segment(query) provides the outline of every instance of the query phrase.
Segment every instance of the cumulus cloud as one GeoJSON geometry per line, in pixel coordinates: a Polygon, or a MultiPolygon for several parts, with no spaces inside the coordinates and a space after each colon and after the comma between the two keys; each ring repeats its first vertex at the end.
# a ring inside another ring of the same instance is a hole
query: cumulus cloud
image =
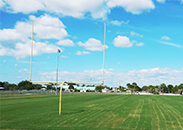
{"type": "Polygon", "coordinates": [[[2,41],[6,41],[11,42],[11,46],[5,46],[6,42],[1,42],[0,47],[0,54],[1,56],[6,55],[13,56],[17,58],[24,58],[30,55],[30,45],[31,41],[30,40],[31,34],[32,22],[30,21],[34,20],[34,39],[38,40],[34,42],[34,55],[39,55],[43,53],[54,53],[57,49],[58,47],[54,45],[47,44],[47,42],[36,42],[40,39],[46,40],[47,39],[54,39],[59,40],[58,45],[69,46],[74,46],[74,44],[71,40],[67,39],[63,39],[69,35],[65,29],[65,25],[58,18],[49,16],[45,14],[39,17],[32,16],[34,15],[29,16],[29,20],[27,20],[24,22],[17,22],[17,23],[13,29],[4,29],[0,30],[0,40],[2,41]]]}
{"type": "Polygon", "coordinates": [[[85,54],[83,55],[92,54],[90,52],[84,51],[80,52],[82,51],[78,51],[74,54],[78,55],[82,55],[85,54]]]}
{"type": "MultiPolygon", "coordinates": [[[[59,73],[60,81],[75,82],[96,82],[100,83],[101,82],[102,84],[102,75],[103,69],[99,69],[101,70],[85,70],[77,72],[72,72],[64,71],[59,73]]],[[[41,75],[41,79],[47,81],[48,81],[54,77],[55,77],[56,72],[41,72],[40,75],[41,75]]],[[[104,71],[106,75],[111,75],[113,70],[114,69],[107,69],[104,71]]]]}
{"type": "Polygon", "coordinates": [[[161,3],[165,3],[166,0],[157,0],[157,2],[161,3]]]}
{"type": "Polygon", "coordinates": [[[119,47],[132,47],[133,46],[133,42],[131,42],[129,38],[125,36],[122,36],[118,35],[113,41],[114,46],[119,47]]]}
{"type": "Polygon", "coordinates": [[[131,34],[130,32],[131,36],[135,36],[142,37],[144,36],[135,32],[131,31],[131,34]]]}
{"type": "Polygon", "coordinates": [[[118,6],[118,7],[120,6],[124,8],[127,12],[130,12],[134,14],[140,14],[144,12],[144,11],[148,11],[155,8],[155,6],[151,0],[108,0],[107,5],[111,8],[113,8],[118,6]]]}
{"type": "MultiPolygon", "coordinates": [[[[28,26],[24,26],[25,30],[22,32],[17,28],[15,26],[15,29],[6,29],[0,30],[0,40],[20,40],[24,41],[28,39],[28,36],[32,35],[31,34],[31,33],[29,30],[27,33],[26,28],[28,26]]],[[[30,29],[30,26],[27,28],[30,29]]]]}
{"type": "MultiPolygon", "coordinates": [[[[30,40],[25,43],[23,43],[19,42],[15,44],[15,49],[7,48],[6,48],[0,44],[0,56],[4,56],[6,55],[8,56],[12,56],[18,59],[28,57],[26,56],[30,56],[31,52],[30,54],[31,48],[31,42],[30,40]]],[[[57,46],[41,42],[33,42],[33,55],[36,56],[34,55],[39,55],[43,53],[56,53],[58,48],[57,46]]]]}
{"type": "Polygon", "coordinates": [[[80,51],[78,51],[74,54],[78,55],[82,55],[82,52],[80,51]]]}
{"type": "Polygon", "coordinates": [[[0,30],[0,40],[19,40],[24,41],[28,40],[28,39],[31,35],[31,31],[32,25],[31,21],[34,20],[34,31],[36,38],[45,39],[59,39],[59,40],[64,38],[68,36],[68,34],[63,23],[59,19],[55,17],[52,17],[46,14],[41,16],[36,18],[36,17],[31,15],[29,21],[25,22],[17,22],[14,29],[6,29],[0,30]]]}
{"type": "Polygon", "coordinates": [[[36,37],[44,39],[62,39],[69,35],[68,34],[63,23],[58,18],[49,16],[50,15],[44,14],[46,15],[43,15],[37,18],[34,16],[30,16],[30,19],[35,21],[34,32],[36,33],[36,37]]]}
{"type": "Polygon", "coordinates": [[[71,16],[76,18],[80,18],[85,17],[88,12],[94,18],[99,18],[106,19],[108,13],[110,13],[111,9],[115,7],[120,7],[124,8],[127,12],[130,12],[134,14],[139,14],[145,12],[143,11],[148,11],[155,8],[154,4],[153,4],[152,0],[119,0],[107,0],[109,1],[101,0],[94,0],[90,1],[82,0],[66,0],[68,1],[62,0],[35,0],[10,0],[6,0],[7,5],[6,10],[10,12],[16,13],[21,12],[27,14],[32,12],[43,11],[52,12],[63,15],[64,16],[71,16]]]}
{"type": "Polygon", "coordinates": [[[114,20],[114,21],[109,22],[113,25],[120,26],[122,25],[120,24],[128,24],[130,22],[128,21],[125,22],[123,21],[114,20]]]}
{"type": "Polygon", "coordinates": [[[103,1],[104,0],[94,0],[90,1],[82,0],[77,1],[75,0],[67,0],[69,1],[61,0],[51,0],[53,1],[47,0],[43,0],[45,1],[39,0],[15,0],[17,1],[12,0],[8,0],[6,1],[10,6],[14,13],[19,12],[27,13],[34,12],[40,10],[48,11],[51,12],[55,12],[59,14],[61,14],[65,16],[70,16],[78,18],[83,17],[87,12],[91,12],[91,15],[95,18],[101,18],[105,17],[105,16],[108,11],[106,7],[104,6],[103,1]]]}
{"type": "Polygon", "coordinates": [[[41,3],[41,0],[25,0],[27,1],[23,0],[15,0],[17,1],[13,0],[6,0],[6,2],[10,5],[11,9],[12,10],[16,13],[17,12],[21,12],[26,13],[35,12],[39,10],[44,10],[45,8],[45,7],[42,1],[41,3]]]}
{"type": "Polygon", "coordinates": [[[162,36],[161,39],[164,40],[172,40],[170,38],[166,36],[162,36]]]}
{"type": "MultiPolygon", "coordinates": [[[[104,45],[102,45],[101,41],[93,38],[89,38],[88,41],[84,42],[86,43],[79,42],[78,45],[81,46],[85,47],[86,50],[95,51],[103,51],[104,45]]],[[[105,46],[105,49],[109,48],[106,44],[105,46]]]]}
{"type": "Polygon", "coordinates": [[[144,46],[144,43],[140,42],[142,43],[136,43],[136,46],[144,46]]]}
{"type": "Polygon", "coordinates": [[[6,4],[1,0],[0,1],[0,8],[4,6],[6,4]]]}
{"type": "Polygon", "coordinates": [[[68,39],[63,39],[65,40],[59,40],[61,41],[57,42],[58,45],[67,46],[74,46],[74,44],[72,40],[68,39]]]}
{"type": "MultiPolygon", "coordinates": [[[[105,69],[105,84],[110,86],[116,86],[116,81],[117,79],[120,80],[120,86],[122,82],[122,85],[126,87],[127,82],[128,83],[137,82],[137,84],[141,87],[145,85],[160,85],[161,83],[177,85],[181,83],[183,79],[183,71],[181,70],[176,70],[169,68],[161,68],[158,67],[150,69],[134,70],[126,72],[118,73],[112,72],[115,70],[111,69],[105,69]]],[[[72,72],[64,71],[59,73],[60,80],[63,81],[83,82],[101,82],[102,80],[102,69],[100,70],[85,70],[77,72],[72,72]]],[[[57,72],[41,72],[40,74],[41,80],[49,81],[49,80],[54,78],[56,73],[57,72]]]]}

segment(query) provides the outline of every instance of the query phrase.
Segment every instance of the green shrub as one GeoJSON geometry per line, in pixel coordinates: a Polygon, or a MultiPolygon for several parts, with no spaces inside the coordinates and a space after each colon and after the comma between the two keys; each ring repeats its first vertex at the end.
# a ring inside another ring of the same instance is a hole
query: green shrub
{"type": "Polygon", "coordinates": [[[154,94],[159,95],[159,92],[153,91],[151,92],[154,94]]]}

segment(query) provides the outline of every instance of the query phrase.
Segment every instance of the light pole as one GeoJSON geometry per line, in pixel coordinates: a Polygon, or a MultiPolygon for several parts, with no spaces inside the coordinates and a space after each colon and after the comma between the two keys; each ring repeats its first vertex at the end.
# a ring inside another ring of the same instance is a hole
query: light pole
{"type": "Polygon", "coordinates": [[[58,78],[58,68],[59,58],[59,54],[61,51],[59,48],[57,51],[57,67],[56,80],[56,96],[57,94],[57,90],[58,78]]]}

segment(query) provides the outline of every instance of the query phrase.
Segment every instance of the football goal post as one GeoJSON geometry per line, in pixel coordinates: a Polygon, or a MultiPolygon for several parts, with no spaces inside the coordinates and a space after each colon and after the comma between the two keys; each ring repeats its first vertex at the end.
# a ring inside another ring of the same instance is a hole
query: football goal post
{"type": "Polygon", "coordinates": [[[100,82],[69,82],[57,81],[59,80],[55,81],[50,81],[52,82],[48,81],[32,81],[32,68],[33,52],[33,39],[34,25],[34,21],[32,21],[32,28],[31,43],[31,51],[30,66],[30,83],[52,83],[61,84],[60,89],[59,104],[59,115],[61,115],[61,111],[62,97],[62,90],[64,83],[77,84],[94,84],[103,85],[104,83],[104,76],[105,60],[105,49],[106,33],[106,21],[104,24],[104,38],[103,53],[103,62],[102,77],[102,81],[100,82]]]}

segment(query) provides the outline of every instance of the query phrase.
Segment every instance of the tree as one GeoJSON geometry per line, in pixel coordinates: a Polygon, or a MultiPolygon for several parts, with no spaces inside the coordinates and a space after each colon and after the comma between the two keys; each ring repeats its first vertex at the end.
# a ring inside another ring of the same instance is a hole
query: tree
{"type": "Polygon", "coordinates": [[[53,83],[49,83],[49,85],[48,83],[46,89],[49,90],[53,89],[52,85],[53,87],[53,83]]]}
{"type": "Polygon", "coordinates": [[[125,92],[125,87],[121,86],[119,86],[119,90],[123,92],[124,90],[125,92]]]}
{"type": "Polygon", "coordinates": [[[132,87],[133,86],[129,83],[128,83],[125,85],[129,88],[127,89],[131,89],[132,87]]]}
{"type": "Polygon", "coordinates": [[[176,84],[175,87],[172,88],[172,92],[175,93],[179,92],[178,91],[178,86],[176,84]]]}
{"type": "Polygon", "coordinates": [[[163,89],[163,93],[167,92],[168,90],[168,88],[167,88],[165,83],[162,83],[160,86],[161,89],[163,89]]]}
{"type": "Polygon", "coordinates": [[[135,86],[135,91],[142,91],[142,90],[139,86],[135,86]]]}
{"type": "Polygon", "coordinates": [[[148,87],[147,86],[143,86],[142,89],[144,91],[148,90],[148,87]]]}
{"type": "Polygon", "coordinates": [[[70,91],[71,89],[74,90],[74,86],[73,85],[69,85],[68,89],[69,87],[70,91]]]}
{"type": "Polygon", "coordinates": [[[24,81],[19,82],[18,86],[20,90],[21,89],[22,90],[28,88],[26,87],[30,85],[31,86],[32,86],[32,82],[31,84],[30,82],[26,80],[24,81]]]}
{"type": "Polygon", "coordinates": [[[171,93],[172,93],[173,85],[169,84],[168,87],[168,92],[171,93]]]}
{"type": "Polygon", "coordinates": [[[6,90],[10,90],[10,84],[8,82],[4,82],[3,85],[4,89],[6,90]]]}
{"type": "Polygon", "coordinates": [[[13,88],[13,90],[18,90],[19,89],[18,85],[15,85],[13,88]]]}
{"type": "Polygon", "coordinates": [[[102,92],[102,89],[104,89],[104,86],[96,86],[95,90],[99,92],[102,92]]]}
{"type": "Polygon", "coordinates": [[[178,89],[183,89],[183,83],[181,83],[178,87],[178,89]]]}
{"type": "Polygon", "coordinates": [[[43,87],[42,86],[41,84],[33,84],[33,89],[39,90],[43,87]]]}

